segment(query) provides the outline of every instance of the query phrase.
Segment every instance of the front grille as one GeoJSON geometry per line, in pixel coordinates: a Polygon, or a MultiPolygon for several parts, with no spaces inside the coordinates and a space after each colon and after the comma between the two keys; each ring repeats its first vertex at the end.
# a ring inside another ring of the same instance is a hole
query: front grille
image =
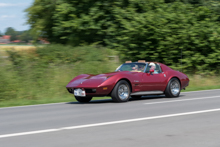
{"type": "Polygon", "coordinates": [[[96,89],[85,89],[85,92],[88,93],[96,93],[96,89]]]}
{"type": "MultiPolygon", "coordinates": [[[[96,93],[96,89],[85,89],[85,92],[88,93],[96,93]]],[[[68,92],[70,93],[74,93],[74,89],[70,88],[67,88],[68,92]]]]}

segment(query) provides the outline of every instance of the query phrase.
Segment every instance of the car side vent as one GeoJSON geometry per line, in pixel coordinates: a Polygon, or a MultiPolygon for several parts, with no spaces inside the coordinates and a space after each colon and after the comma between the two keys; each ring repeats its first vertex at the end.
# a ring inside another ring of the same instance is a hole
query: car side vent
{"type": "Polygon", "coordinates": [[[69,88],[67,89],[69,93],[73,93],[75,91],[73,89],[69,88]]]}

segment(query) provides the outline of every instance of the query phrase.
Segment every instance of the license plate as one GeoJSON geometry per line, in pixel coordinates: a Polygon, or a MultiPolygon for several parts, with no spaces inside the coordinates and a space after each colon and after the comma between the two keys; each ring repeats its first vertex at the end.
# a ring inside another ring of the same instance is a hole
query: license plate
{"type": "Polygon", "coordinates": [[[86,95],[85,91],[81,89],[75,89],[74,92],[75,97],[76,96],[80,96],[85,97],[86,95]]]}

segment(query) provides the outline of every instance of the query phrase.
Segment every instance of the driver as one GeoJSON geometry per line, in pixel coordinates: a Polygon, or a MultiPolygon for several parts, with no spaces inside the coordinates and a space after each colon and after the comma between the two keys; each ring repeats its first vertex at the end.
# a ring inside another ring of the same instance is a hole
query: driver
{"type": "Polygon", "coordinates": [[[138,72],[138,65],[132,65],[132,72],[138,72]]]}
{"type": "Polygon", "coordinates": [[[156,69],[155,71],[156,67],[155,63],[152,62],[148,65],[150,66],[150,70],[154,70],[153,74],[154,72],[154,74],[158,74],[157,70],[156,69]]]}

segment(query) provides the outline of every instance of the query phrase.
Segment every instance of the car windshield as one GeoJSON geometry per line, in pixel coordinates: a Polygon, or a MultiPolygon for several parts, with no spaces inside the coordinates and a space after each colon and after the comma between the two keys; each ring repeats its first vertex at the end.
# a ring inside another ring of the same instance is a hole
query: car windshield
{"type": "Polygon", "coordinates": [[[146,64],[144,63],[125,63],[123,64],[116,69],[116,71],[124,71],[139,72],[144,72],[144,71],[146,64]]]}

